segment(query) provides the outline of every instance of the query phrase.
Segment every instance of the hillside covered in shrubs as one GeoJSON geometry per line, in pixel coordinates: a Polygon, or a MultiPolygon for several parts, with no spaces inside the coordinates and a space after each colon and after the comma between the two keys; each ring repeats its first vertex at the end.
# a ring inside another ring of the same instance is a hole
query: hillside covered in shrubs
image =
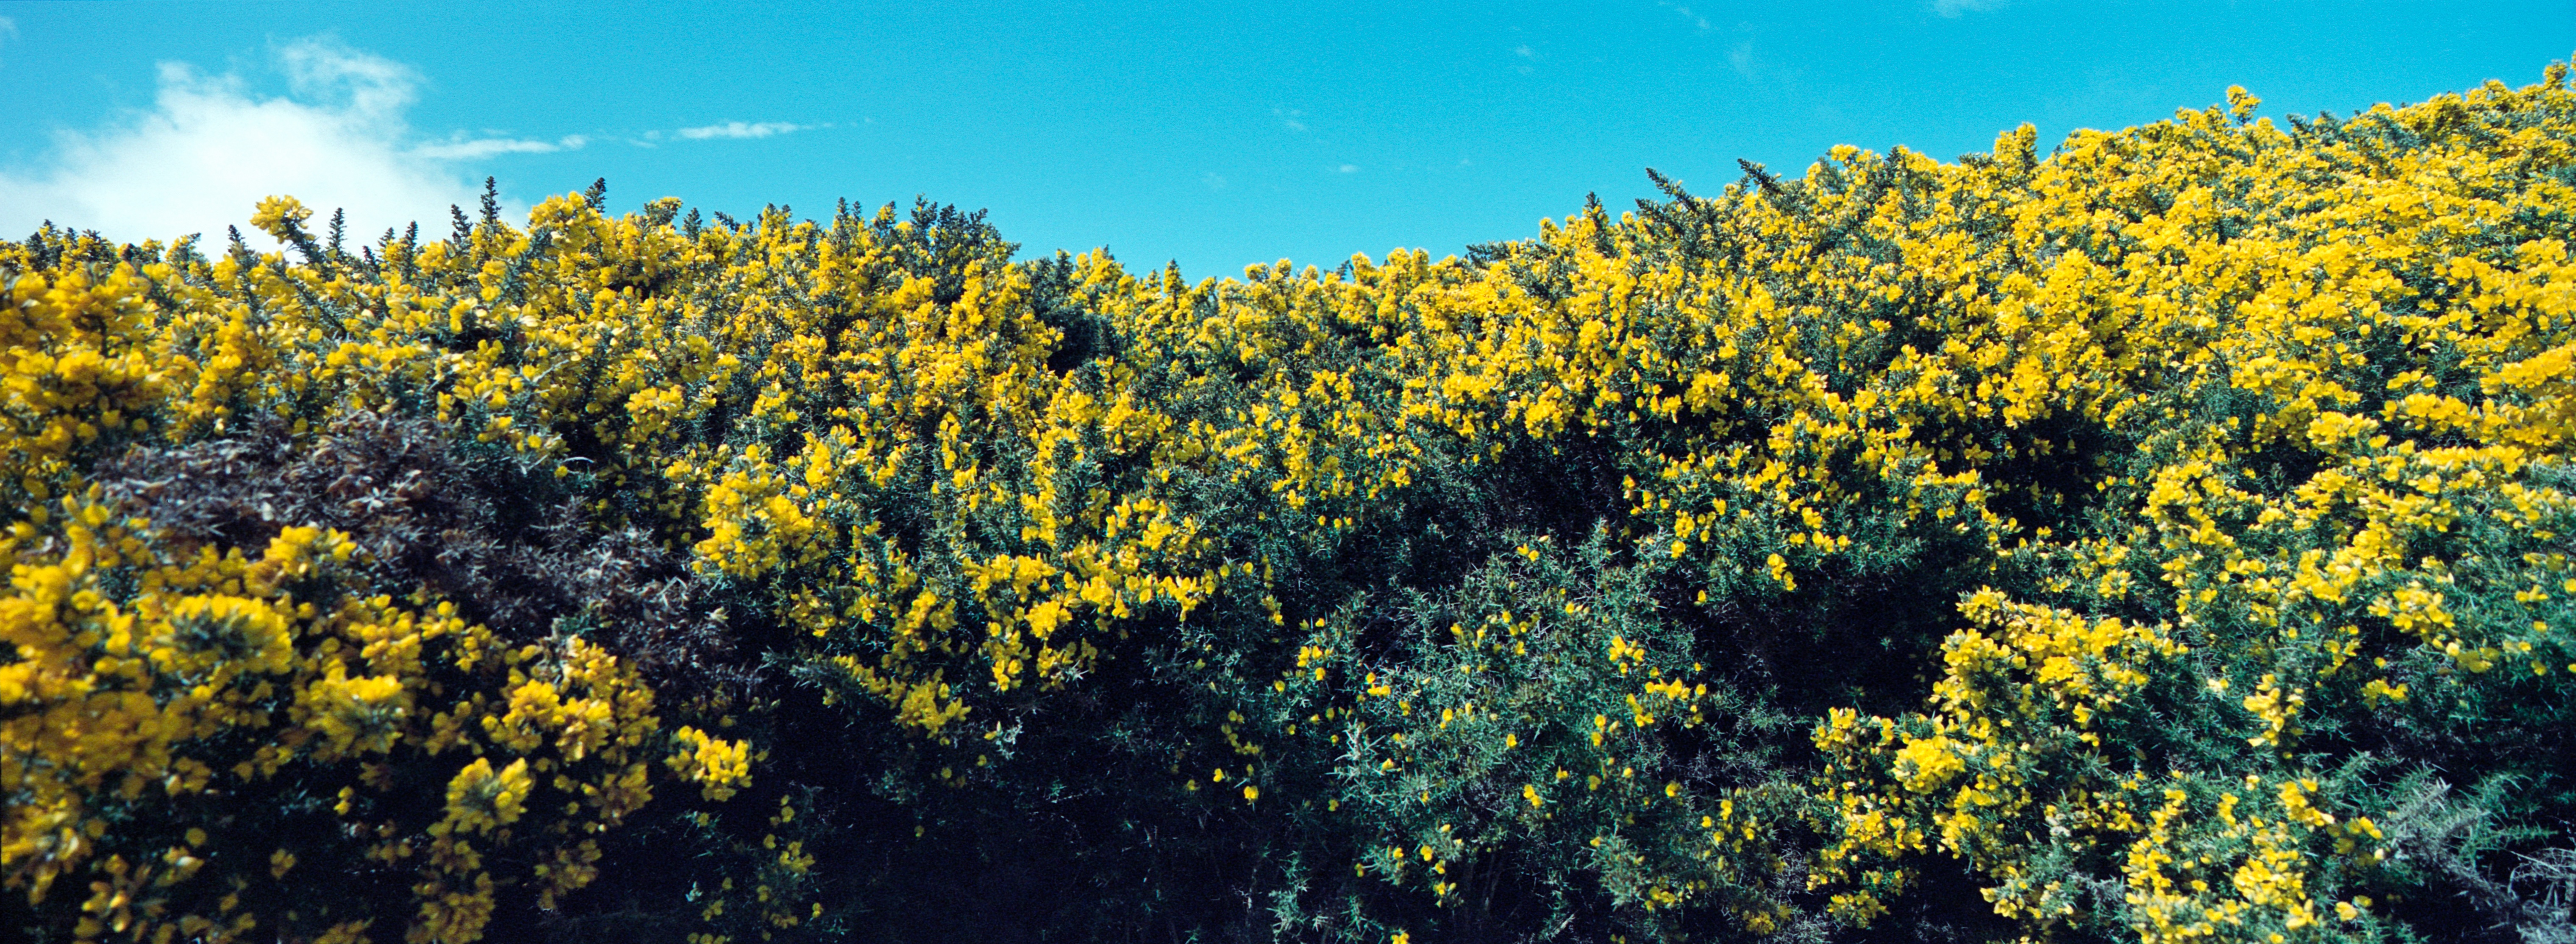
{"type": "Polygon", "coordinates": [[[2344,117],[2258,119],[2250,96],[2119,133],[2079,132],[2043,155],[2028,126],[1957,162],[1840,147],[1795,178],[1767,172],[1616,213],[1595,204],[1522,240],[1197,281],[1092,254],[1023,260],[980,216],[940,206],[712,220],[668,198],[613,218],[598,186],[506,221],[491,202],[444,233],[359,238],[282,196],[254,218],[286,251],[188,239],[126,246],[54,227],[0,247],[0,478],[10,583],[0,598],[0,863],[8,938],[35,941],[1988,941],[2576,941],[2576,96],[2555,64],[2544,79],[2344,117]]]}

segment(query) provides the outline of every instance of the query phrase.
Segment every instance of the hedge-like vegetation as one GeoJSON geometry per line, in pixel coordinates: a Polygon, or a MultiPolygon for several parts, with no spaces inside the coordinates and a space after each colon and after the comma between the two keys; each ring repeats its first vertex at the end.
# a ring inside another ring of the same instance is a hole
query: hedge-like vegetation
{"type": "Polygon", "coordinates": [[[2576,602],[2576,99],[2557,64],[2541,84],[2275,125],[2246,97],[2120,133],[2078,132],[2043,159],[2027,126],[1954,163],[1839,147],[1796,180],[1768,174],[1613,215],[1596,204],[1521,241],[1196,282],[1089,254],[1022,261],[982,218],[942,207],[708,221],[671,199],[607,217],[601,188],[544,202],[515,227],[489,202],[444,240],[394,232],[359,247],[288,197],[262,202],[254,222],[289,250],[105,241],[53,227],[0,249],[0,470],[11,577],[0,603],[0,852],[10,936],[38,941],[1559,940],[2558,941],[2576,939],[2576,602]]]}

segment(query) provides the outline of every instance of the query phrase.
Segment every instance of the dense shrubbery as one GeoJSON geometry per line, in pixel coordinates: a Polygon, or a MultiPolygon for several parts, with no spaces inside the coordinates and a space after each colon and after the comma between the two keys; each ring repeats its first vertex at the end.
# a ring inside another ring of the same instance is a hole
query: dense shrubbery
{"type": "Polygon", "coordinates": [[[443,241],[393,233],[358,249],[282,197],[255,218],[291,251],[114,244],[52,228],[0,249],[0,486],[13,508],[0,621],[0,764],[10,931],[42,940],[1213,939],[2568,940],[2576,873],[2569,697],[2576,694],[2576,262],[2576,101],[2555,65],[2545,83],[2275,127],[2246,99],[2117,134],[2079,132],[2042,161],[2027,127],[1956,163],[1841,148],[1794,181],[1765,174],[1614,217],[1595,205],[1523,242],[1190,283],[1090,255],[1021,261],[980,218],[941,208],[707,222],[668,199],[611,219],[594,192],[545,202],[517,229],[487,206],[443,241]]]}

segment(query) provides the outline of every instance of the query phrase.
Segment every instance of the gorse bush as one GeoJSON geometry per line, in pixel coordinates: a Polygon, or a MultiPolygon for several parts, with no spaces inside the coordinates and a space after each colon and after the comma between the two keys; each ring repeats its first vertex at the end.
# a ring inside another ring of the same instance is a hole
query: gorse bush
{"type": "Polygon", "coordinates": [[[1093,254],[1022,260],[981,217],[937,206],[709,221],[669,199],[611,218],[597,186],[505,224],[491,199],[443,240],[396,232],[359,247],[288,197],[253,218],[287,250],[106,241],[53,227],[0,249],[0,487],[12,506],[0,624],[0,767],[10,931],[35,940],[1934,940],[2555,941],[2575,939],[2576,691],[2576,99],[2557,64],[2542,83],[2275,125],[2247,97],[2121,133],[2077,132],[2043,160],[2028,126],[1955,163],[1839,147],[1796,180],[1764,172],[1613,215],[1595,203],[1527,240],[1193,283],[1093,254]]]}

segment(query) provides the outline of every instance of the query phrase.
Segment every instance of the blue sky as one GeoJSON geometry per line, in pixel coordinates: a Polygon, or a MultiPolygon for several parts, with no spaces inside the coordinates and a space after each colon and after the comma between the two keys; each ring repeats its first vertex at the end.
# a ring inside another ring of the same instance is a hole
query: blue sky
{"type": "Polygon", "coordinates": [[[2494,78],[2521,86],[2576,47],[2576,3],[2247,0],[1818,0],[1793,4],[1602,0],[1576,4],[855,2],[826,3],[312,2],[0,2],[0,233],[23,233],[45,218],[130,239],[223,229],[268,192],[346,208],[368,233],[419,216],[432,232],[491,175],[514,208],[607,177],[613,210],[665,195],[741,216],[775,201],[811,217],[841,198],[872,206],[915,196],[984,209],[1025,254],[1106,246],[1133,268],[1176,260],[1194,278],[1280,258],[1324,265],[1401,246],[1453,254],[1471,242],[1522,237],[1596,193],[1615,208],[1650,194],[1646,166],[1710,191],[1737,177],[1739,156],[1793,175],[1832,145],[1907,146],[1944,158],[1987,148],[1997,132],[2029,120],[2049,143],[2078,127],[2124,128],[2218,101],[2229,84],[2247,85],[2274,116],[2419,100],[2494,78]]]}

